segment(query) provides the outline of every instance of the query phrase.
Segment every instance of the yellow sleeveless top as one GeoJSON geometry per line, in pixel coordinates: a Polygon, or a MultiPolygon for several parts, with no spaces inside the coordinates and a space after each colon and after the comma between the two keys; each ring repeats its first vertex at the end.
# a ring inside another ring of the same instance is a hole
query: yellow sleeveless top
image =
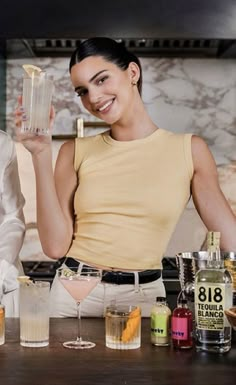
{"type": "Polygon", "coordinates": [[[190,186],[193,173],[193,166],[191,150],[191,134],[177,134],[161,129],[159,129],[146,138],[125,142],[113,140],[108,132],[91,137],[79,138],[75,139],[75,149],[74,166],[78,176],[79,183],[74,198],[74,211],[75,219],[73,240],[67,255],[91,264],[103,265],[111,268],[139,270],[162,268],[162,258],[178,220],[190,197],[190,186]]]}

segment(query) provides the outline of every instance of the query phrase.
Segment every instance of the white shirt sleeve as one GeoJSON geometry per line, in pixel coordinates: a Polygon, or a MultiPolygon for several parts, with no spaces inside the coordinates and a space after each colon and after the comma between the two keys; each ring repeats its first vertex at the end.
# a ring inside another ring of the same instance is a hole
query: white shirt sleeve
{"type": "Polygon", "coordinates": [[[2,292],[4,294],[17,288],[17,268],[18,256],[24,240],[25,229],[25,225],[23,212],[23,208],[25,201],[21,191],[15,147],[14,143],[7,135],[4,139],[4,147],[2,146],[0,154],[0,300],[2,292]]]}

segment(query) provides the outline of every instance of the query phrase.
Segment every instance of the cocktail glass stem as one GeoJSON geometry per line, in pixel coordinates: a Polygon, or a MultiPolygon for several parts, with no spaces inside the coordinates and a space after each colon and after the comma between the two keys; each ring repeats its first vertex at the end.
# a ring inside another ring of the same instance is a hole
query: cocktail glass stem
{"type": "Polygon", "coordinates": [[[63,343],[63,346],[67,348],[80,349],[84,349],[93,348],[95,345],[95,343],[88,341],[83,340],[81,330],[82,330],[81,311],[81,302],[76,302],[77,306],[77,314],[78,326],[77,337],[75,341],[68,341],[63,343]]]}
{"type": "Polygon", "coordinates": [[[77,302],[77,310],[78,324],[78,328],[77,341],[78,343],[82,343],[81,328],[81,302],[77,302]]]}

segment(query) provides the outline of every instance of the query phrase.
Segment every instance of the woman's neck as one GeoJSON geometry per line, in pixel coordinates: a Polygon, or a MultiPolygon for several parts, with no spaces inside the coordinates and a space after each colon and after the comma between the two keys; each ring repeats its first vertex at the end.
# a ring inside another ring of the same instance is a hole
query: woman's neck
{"type": "Polygon", "coordinates": [[[110,134],[113,139],[119,141],[128,141],[145,138],[151,134],[159,128],[153,123],[153,122],[145,110],[140,113],[133,113],[132,116],[121,120],[115,123],[111,126],[111,130],[110,134]]]}

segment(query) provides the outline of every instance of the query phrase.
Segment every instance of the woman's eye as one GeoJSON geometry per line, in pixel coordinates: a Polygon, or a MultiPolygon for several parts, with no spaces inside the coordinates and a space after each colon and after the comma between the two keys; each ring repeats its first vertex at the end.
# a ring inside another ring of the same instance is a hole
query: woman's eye
{"type": "Polygon", "coordinates": [[[83,90],[81,90],[76,93],[78,97],[83,97],[87,92],[87,90],[85,89],[83,90]]]}
{"type": "Polygon", "coordinates": [[[102,78],[98,80],[98,84],[102,84],[108,77],[109,76],[106,76],[102,77],[102,78]]]}

